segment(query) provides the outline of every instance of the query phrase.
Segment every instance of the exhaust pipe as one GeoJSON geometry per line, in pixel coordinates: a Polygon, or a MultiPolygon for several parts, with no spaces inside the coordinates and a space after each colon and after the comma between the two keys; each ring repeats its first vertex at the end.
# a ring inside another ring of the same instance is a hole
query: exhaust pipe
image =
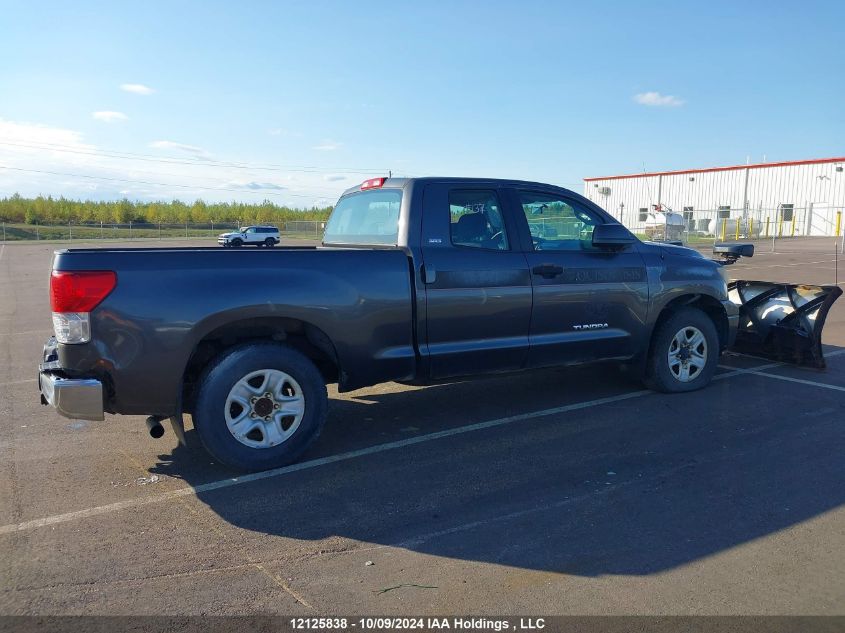
{"type": "Polygon", "coordinates": [[[161,423],[161,419],[155,416],[151,416],[146,419],[146,424],[149,433],[152,438],[157,439],[161,438],[164,434],[164,428],[161,423]]]}

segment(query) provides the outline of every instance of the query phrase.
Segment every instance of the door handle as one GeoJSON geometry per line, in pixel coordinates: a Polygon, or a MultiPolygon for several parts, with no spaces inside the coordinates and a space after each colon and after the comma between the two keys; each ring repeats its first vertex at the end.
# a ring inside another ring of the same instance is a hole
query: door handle
{"type": "Polygon", "coordinates": [[[551,279],[564,273],[564,269],[562,267],[552,264],[544,264],[538,265],[532,268],[532,273],[541,276],[546,279],[551,279]]]}

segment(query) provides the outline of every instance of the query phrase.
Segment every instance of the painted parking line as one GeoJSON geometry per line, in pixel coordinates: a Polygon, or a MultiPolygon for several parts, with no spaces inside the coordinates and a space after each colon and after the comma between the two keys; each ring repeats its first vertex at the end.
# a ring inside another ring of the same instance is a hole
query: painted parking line
{"type": "Polygon", "coordinates": [[[26,379],[24,380],[12,381],[0,383],[0,387],[5,386],[9,386],[13,385],[33,383],[37,382],[37,379],[26,379]]]}
{"type": "Polygon", "coordinates": [[[838,391],[845,392],[845,387],[809,380],[774,374],[758,370],[752,370],[750,373],[761,376],[800,384],[824,388],[838,391]]]}
{"type": "Polygon", "coordinates": [[[718,374],[713,377],[713,380],[741,374],[745,374],[783,366],[783,363],[776,362],[749,368],[741,368],[720,364],[716,367],[729,371],[728,373],[718,374]]]}
{"type": "Polygon", "coordinates": [[[7,534],[44,527],[79,519],[102,515],[187,496],[194,496],[204,493],[320,467],[357,458],[464,434],[514,423],[624,401],[655,392],[648,390],[639,390],[613,396],[500,418],[378,445],[303,462],[276,469],[234,477],[148,496],[51,516],[19,523],[0,526],[0,534],[7,534]]]}
{"type": "Polygon", "coordinates": [[[836,259],[828,259],[824,260],[805,262],[799,262],[787,264],[775,264],[771,265],[757,266],[761,268],[782,267],[787,267],[804,266],[836,262],[836,259]]]}
{"type": "MultiPolygon", "coordinates": [[[[397,441],[380,444],[365,448],[307,461],[276,469],[234,477],[147,496],[13,524],[0,526],[0,534],[10,534],[96,516],[104,515],[187,496],[196,496],[203,493],[281,476],[375,454],[491,428],[506,426],[513,423],[565,413],[628,400],[655,393],[650,390],[638,390],[603,398],[495,419],[397,441]]],[[[752,369],[731,369],[725,373],[714,376],[713,381],[743,375],[769,376],[761,370],[782,366],[782,363],[772,363],[752,369]]]]}
{"type": "Polygon", "coordinates": [[[16,332],[0,332],[0,336],[16,336],[23,335],[40,334],[51,333],[54,331],[51,329],[43,329],[41,330],[36,330],[16,332]]]}
{"type": "MultiPolygon", "coordinates": [[[[722,369],[738,371],[744,373],[749,373],[760,372],[777,367],[790,367],[788,363],[775,362],[754,367],[741,369],[739,368],[727,365],[719,364],[718,367],[722,369]]],[[[841,349],[823,353],[825,358],[831,358],[845,354],[845,349],[841,349]]],[[[752,360],[763,360],[762,358],[741,354],[737,356],[744,358],[748,358],[752,360]]],[[[728,374],[722,374],[713,377],[726,376],[728,374]]]]}

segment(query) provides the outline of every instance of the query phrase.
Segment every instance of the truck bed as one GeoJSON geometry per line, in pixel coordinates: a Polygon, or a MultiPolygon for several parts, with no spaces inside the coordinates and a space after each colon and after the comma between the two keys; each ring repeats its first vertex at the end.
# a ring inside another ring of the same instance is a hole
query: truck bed
{"type": "Polygon", "coordinates": [[[189,361],[203,339],[221,335],[220,328],[231,328],[234,323],[253,324],[260,332],[275,320],[296,324],[324,343],[337,357],[341,390],[401,377],[412,378],[416,369],[413,329],[413,298],[407,253],[400,249],[348,249],[305,246],[267,249],[226,249],[202,247],[155,249],[69,249],[55,252],[53,268],[58,271],[111,270],[117,273],[117,287],[91,314],[93,337],[91,344],[59,345],[56,351],[61,368],[68,376],[87,375],[102,378],[107,391],[107,411],[129,414],[144,413],[174,414],[180,406],[182,378],[189,361]]]}

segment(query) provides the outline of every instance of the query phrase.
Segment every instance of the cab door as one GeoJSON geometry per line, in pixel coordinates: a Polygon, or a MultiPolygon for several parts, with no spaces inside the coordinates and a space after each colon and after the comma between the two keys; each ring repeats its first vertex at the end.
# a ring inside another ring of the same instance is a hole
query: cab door
{"type": "Polygon", "coordinates": [[[539,367],[578,363],[604,359],[629,359],[640,350],[645,335],[649,293],[645,264],[635,243],[614,251],[592,246],[592,228],[606,220],[585,201],[554,192],[526,189],[511,189],[514,206],[520,207],[523,233],[527,259],[533,287],[533,304],[527,367],[539,367]]]}
{"type": "Polygon", "coordinates": [[[425,290],[427,348],[431,379],[520,369],[524,364],[528,350],[532,297],[532,287],[526,259],[518,246],[514,218],[505,212],[501,190],[494,184],[480,183],[476,186],[464,184],[430,183],[424,191],[421,253],[423,258],[421,277],[425,290]]]}
{"type": "Polygon", "coordinates": [[[254,243],[260,240],[261,236],[257,234],[258,229],[255,227],[249,227],[244,233],[244,238],[246,243],[249,244],[254,243]]]}

